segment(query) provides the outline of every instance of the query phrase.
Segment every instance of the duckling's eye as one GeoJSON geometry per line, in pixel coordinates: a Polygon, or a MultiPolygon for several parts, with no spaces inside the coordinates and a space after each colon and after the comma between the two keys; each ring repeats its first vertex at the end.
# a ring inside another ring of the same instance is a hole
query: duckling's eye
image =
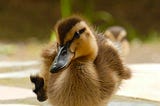
{"type": "Polygon", "coordinates": [[[79,38],[80,36],[79,32],[75,32],[74,37],[75,38],[79,38]]]}
{"type": "Polygon", "coordinates": [[[74,38],[79,38],[81,34],[85,31],[85,28],[84,28],[80,30],[76,32],[75,31],[74,38]]]}
{"type": "Polygon", "coordinates": [[[81,34],[87,29],[84,28],[80,30],[79,31],[80,35],[81,34]]]}

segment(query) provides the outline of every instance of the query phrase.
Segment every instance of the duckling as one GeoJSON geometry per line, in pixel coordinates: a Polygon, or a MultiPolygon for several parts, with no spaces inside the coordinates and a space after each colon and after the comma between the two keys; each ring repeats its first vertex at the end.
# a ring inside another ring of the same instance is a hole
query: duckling
{"type": "Polygon", "coordinates": [[[125,29],[123,27],[119,26],[114,26],[110,27],[105,31],[104,36],[110,39],[118,50],[120,52],[121,56],[125,57],[129,54],[130,48],[129,41],[128,43],[127,37],[127,33],[125,29]]]}
{"type": "Polygon", "coordinates": [[[31,80],[35,85],[35,90],[37,95],[37,99],[43,101],[48,100],[52,106],[106,106],[112,96],[116,92],[120,85],[123,79],[127,79],[131,77],[130,70],[123,63],[114,47],[108,43],[105,37],[100,34],[95,34],[93,30],[85,20],[78,16],[72,16],[65,19],[60,20],[56,25],[55,30],[56,28],[56,37],[57,39],[55,43],[44,50],[42,54],[44,66],[40,73],[36,76],[30,76],[31,80]],[[45,82],[41,84],[39,83],[42,78],[45,82]],[[34,82],[33,79],[38,79],[34,82]]]}

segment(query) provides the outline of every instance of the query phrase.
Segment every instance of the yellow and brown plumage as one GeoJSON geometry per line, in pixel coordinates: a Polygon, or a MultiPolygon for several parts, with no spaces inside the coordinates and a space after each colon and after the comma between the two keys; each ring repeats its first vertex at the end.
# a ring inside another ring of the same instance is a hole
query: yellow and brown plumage
{"type": "Polygon", "coordinates": [[[127,33],[125,29],[123,27],[119,26],[114,26],[107,28],[106,32],[105,30],[104,36],[111,40],[116,48],[117,48],[121,55],[122,56],[126,57],[129,53],[130,49],[130,47],[129,43],[127,39],[127,33]]]}
{"type": "Polygon", "coordinates": [[[39,79],[44,78],[44,85],[40,88],[38,85],[40,81],[32,81],[32,82],[39,87],[36,90],[37,98],[43,97],[43,98],[38,100],[43,101],[48,98],[49,102],[54,106],[104,106],[108,103],[111,96],[115,93],[119,86],[122,80],[130,78],[131,74],[128,68],[124,66],[117,52],[107,41],[102,35],[95,34],[84,20],[76,16],[73,16],[66,19],[59,21],[56,26],[57,37],[57,41],[52,45],[45,49],[42,54],[44,66],[39,75],[35,76],[31,76],[31,80],[36,78],[39,79]],[[45,94],[45,99],[41,94],[45,94]]]}

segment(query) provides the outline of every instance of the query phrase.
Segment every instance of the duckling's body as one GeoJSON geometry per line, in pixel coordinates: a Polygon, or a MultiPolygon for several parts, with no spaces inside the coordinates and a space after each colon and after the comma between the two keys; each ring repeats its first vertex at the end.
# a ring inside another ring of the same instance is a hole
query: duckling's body
{"type": "Polygon", "coordinates": [[[48,96],[50,103],[54,106],[102,106],[98,104],[100,103],[100,91],[100,89],[99,91],[100,85],[97,73],[93,63],[92,63],[88,61],[85,62],[77,60],[73,62],[72,62],[68,68],[62,72],[60,73],[58,77],[53,75],[54,74],[50,74],[50,77],[48,85],[48,96]],[[56,77],[57,77],[56,80],[52,79],[56,77]]]}
{"type": "Polygon", "coordinates": [[[129,41],[128,43],[127,37],[127,33],[125,29],[123,27],[119,26],[112,26],[108,28],[107,28],[104,34],[104,36],[111,40],[112,41],[114,45],[118,50],[121,55],[121,56],[125,57],[129,54],[130,48],[129,41]]]}
{"type": "MultiPolygon", "coordinates": [[[[111,97],[115,92],[118,88],[120,84],[122,79],[126,79],[130,78],[130,73],[129,69],[124,66],[117,52],[107,41],[102,35],[94,35],[93,33],[84,21],[78,18],[79,21],[75,24],[76,28],[72,26],[71,30],[70,35],[76,30],[80,27],[81,36],[77,38],[70,44],[69,49],[74,55],[70,62],[67,66],[60,65],[64,67],[57,69],[58,59],[60,58],[55,55],[60,54],[57,50],[56,44],[44,50],[42,55],[44,59],[44,68],[39,76],[44,79],[44,86],[42,87],[45,91],[49,101],[53,106],[105,106],[108,102],[111,97]],[[86,29],[82,32],[83,27],[86,29]],[[51,70],[52,73],[48,72],[51,70]],[[52,63],[54,59],[54,64],[52,63]],[[89,45],[82,45],[87,44],[89,45]]],[[[70,19],[73,20],[78,17],[72,17],[67,20],[67,19],[63,21],[58,24],[59,26],[64,23],[70,19]]],[[[61,42],[62,36],[60,39],[59,34],[58,38],[59,42],[61,42]]],[[[63,44],[66,44],[64,39],[63,44]]],[[[70,39],[68,36],[66,38],[70,39]]]]}

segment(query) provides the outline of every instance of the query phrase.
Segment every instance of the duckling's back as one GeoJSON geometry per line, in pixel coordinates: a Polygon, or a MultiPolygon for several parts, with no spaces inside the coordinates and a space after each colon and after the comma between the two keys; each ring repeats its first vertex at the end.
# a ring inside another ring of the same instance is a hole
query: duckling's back
{"type": "Polygon", "coordinates": [[[116,50],[108,40],[103,36],[99,34],[99,35],[96,36],[98,47],[99,48],[97,57],[94,63],[96,63],[95,64],[99,78],[101,87],[100,89],[101,91],[101,97],[104,101],[109,100],[109,99],[114,93],[118,88],[120,84],[122,79],[126,79],[130,78],[131,74],[128,68],[124,66],[117,51],[116,50]]]}

